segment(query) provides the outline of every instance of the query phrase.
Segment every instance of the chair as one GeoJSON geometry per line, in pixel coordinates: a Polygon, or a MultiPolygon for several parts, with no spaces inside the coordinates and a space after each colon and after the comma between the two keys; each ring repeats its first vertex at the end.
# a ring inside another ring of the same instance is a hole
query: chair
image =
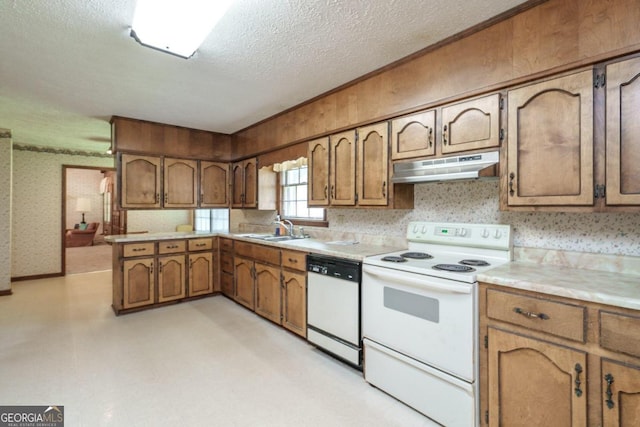
{"type": "Polygon", "coordinates": [[[67,229],[65,236],[65,247],[71,247],[92,246],[94,237],[97,231],[99,225],[96,221],[88,224],[86,230],[80,230],[76,224],[76,228],[72,229],[67,229]]]}

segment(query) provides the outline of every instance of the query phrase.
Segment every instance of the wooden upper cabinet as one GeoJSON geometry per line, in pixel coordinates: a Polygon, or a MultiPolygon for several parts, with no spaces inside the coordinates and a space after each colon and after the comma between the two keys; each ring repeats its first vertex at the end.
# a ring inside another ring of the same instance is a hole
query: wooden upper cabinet
{"type": "Polygon", "coordinates": [[[594,201],[593,162],[593,79],[592,69],[508,91],[508,137],[507,202],[509,206],[537,206],[554,205],[573,206],[592,206],[594,201]]]}
{"type": "Polygon", "coordinates": [[[197,161],[171,158],[164,158],[164,207],[173,208],[193,208],[197,207],[197,187],[198,181],[197,177],[198,170],[197,161]]]}
{"type": "Polygon", "coordinates": [[[325,206],[329,205],[329,138],[326,137],[308,142],[308,170],[309,174],[308,181],[308,206],[325,206]]]}
{"type": "Polygon", "coordinates": [[[606,205],[640,205],[640,122],[637,117],[640,110],[640,58],[634,58],[606,66],[606,205]]]}
{"type": "Polygon", "coordinates": [[[121,206],[124,208],[159,208],[161,204],[161,159],[158,157],[121,154],[121,206]]]}
{"type": "Polygon", "coordinates": [[[232,189],[232,196],[231,205],[235,208],[253,208],[257,207],[258,199],[258,179],[257,158],[253,158],[242,161],[233,163],[231,167],[232,189]]]}
{"type": "Polygon", "coordinates": [[[355,196],[356,192],[355,184],[356,166],[356,130],[351,130],[330,136],[330,197],[332,205],[354,206],[356,202],[355,196]]]}
{"type": "Polygon", "coordinates": [[[493,94],[487,96],[443,107],[442,112],[442,153],[446,154],[469,150],[497,147],[500,145],[500,94],[493,94]]]}
{"type": "Polygon", "coordinates": [[[391,152],[392,160],[432,156],[435,154],[435,140],[436,110],[430,110],[424,112],[394,119],[391,123],[391,152]]]}
{"type": "Polygon", "coordinates": [[[229,203],[229,165],[225,163],[201,161],[200,166],[200,207],[206,208],[219,207],[227,207],[229,203]]]}
{"type": "Polygon", "coordinates": [[[584,352],[533,338],[489,327],[488,332],[488,368],[490,373],[488,386],[489,426],[587,426],[587,390],[586,386],[587,356],[584,352]]]}
{"type": "Polygon", "coordinates": [[[388,122],[377,124],[360,128],[358,129],[357,182],[357,200],[359,205],[379,205],[384,206],[388,204],[388,194],[389,190],[388,185],[388,122]]]}

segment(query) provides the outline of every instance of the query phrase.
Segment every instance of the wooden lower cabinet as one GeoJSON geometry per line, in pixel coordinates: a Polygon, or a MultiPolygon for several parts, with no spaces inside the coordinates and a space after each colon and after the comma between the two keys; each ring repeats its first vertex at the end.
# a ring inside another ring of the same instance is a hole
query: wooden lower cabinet
{"type": "MultiPolygon", "coordinates": [[[[154,258],[143,258],[132,260],[126,260],[123,262],[122,275],[122,281],[123,289],[121,305],[123,309],[135,308],[153,304],[155,297],[154,258]]],[[[114,300],[114,304],[120,303],[114,300]]]]}
{"type": "Polygon", "coordinates": [[[254,287],[254,279],[255,275],[253,261],[251,260],[239,257],[234,257],[234,280],[235,284],[234,295],[234,300],[253,311],[255,310],[254,287]]]}
{"type": "Polygon", "coordinates": [[[586,353],[533,338],[489,327],[488,336],[488,361],[490,374],[488,394],[490,421],[488,426],[585,426],[587,418],[586,374],[587,360],[586,353]]]}
{"type": "Polygon", "coordinates": [[[292,272],[284,270],[282,273],[282,326],[299,335],[306,337],[306,273],[296,272],[292,272]]]}
{"type": "Polygon", "coordinates": [[[178,255],[176,256],[170,256],[158,257],[158,302],[160,303],[184,298],[186,294],[186,288],[185,255],[178,255]]]}
{"type": "Polygon", "coordinates": [[[481,347],[479,352],[480,366],[480,404],[481,426],[581,426],[600,427],[637,426],[640,419],[640,313],[634,310],[488,284],[480,283],[479,289],[480,337],[481,347]]]}
{"type": "Polygon", "coordinates": [[[235,294],[234,279],[234,274],[222,271],[220,275],[221,290],[222,294],[228,297],[233,299],[235,294]]]}
{"type": "Polygon", "coordinates": [[[262,263],[256,262],[254,267],[255,269],[255,312],[260,315],[276,323],[281,324],[281,291],[280,268],[275,268],[262,263]]]}
{"type": "Polygon", "coordinates": [[[210,252],[206,252],[202,253],[188,254],[189,266],[189,296],[195,296],[207,294],[214,291],[214,255],[210,252]]]}
{"type": "Polygon", "coordinates": [[[601,365],[602,379],[602,392],[601,396],[603,404],[602,416],[603,415],[602,425],[606,427],[613,426],[629,427],[638,426],[640,422],[640,366],[626,365],[612,360],[602,359],[601,365]]]}

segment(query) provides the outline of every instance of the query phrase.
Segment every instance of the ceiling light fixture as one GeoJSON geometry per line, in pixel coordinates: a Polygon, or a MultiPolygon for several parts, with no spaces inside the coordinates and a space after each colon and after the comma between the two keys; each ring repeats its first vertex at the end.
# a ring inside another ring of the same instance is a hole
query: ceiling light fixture
{"type": "Polygon", "coordinates": [[[232,4],[233,0],[138,0],[136,7],[130,35],[143,46],[149,47],[187,59],[192,56],[216,24],[232,4]]]}

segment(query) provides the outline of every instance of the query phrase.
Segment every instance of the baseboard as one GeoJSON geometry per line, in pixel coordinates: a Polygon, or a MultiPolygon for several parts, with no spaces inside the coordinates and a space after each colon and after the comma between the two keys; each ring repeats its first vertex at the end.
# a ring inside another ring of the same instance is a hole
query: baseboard
{"type": "Polygon", "coordinates": [[[44,274],[38,275],[26,276],[16,277],[12,277],[10,281],[14,282],[42,279],[47,278],[60,277],[64,275],[63,273],[59,272],[57,273],[44,274]]]}
{"type": "Polygon", "coordinates": [[[6,290],[1,290],[0,292],[0,296],[5,296],[12,295],[12,290],[10,289],[6,290]]]}

